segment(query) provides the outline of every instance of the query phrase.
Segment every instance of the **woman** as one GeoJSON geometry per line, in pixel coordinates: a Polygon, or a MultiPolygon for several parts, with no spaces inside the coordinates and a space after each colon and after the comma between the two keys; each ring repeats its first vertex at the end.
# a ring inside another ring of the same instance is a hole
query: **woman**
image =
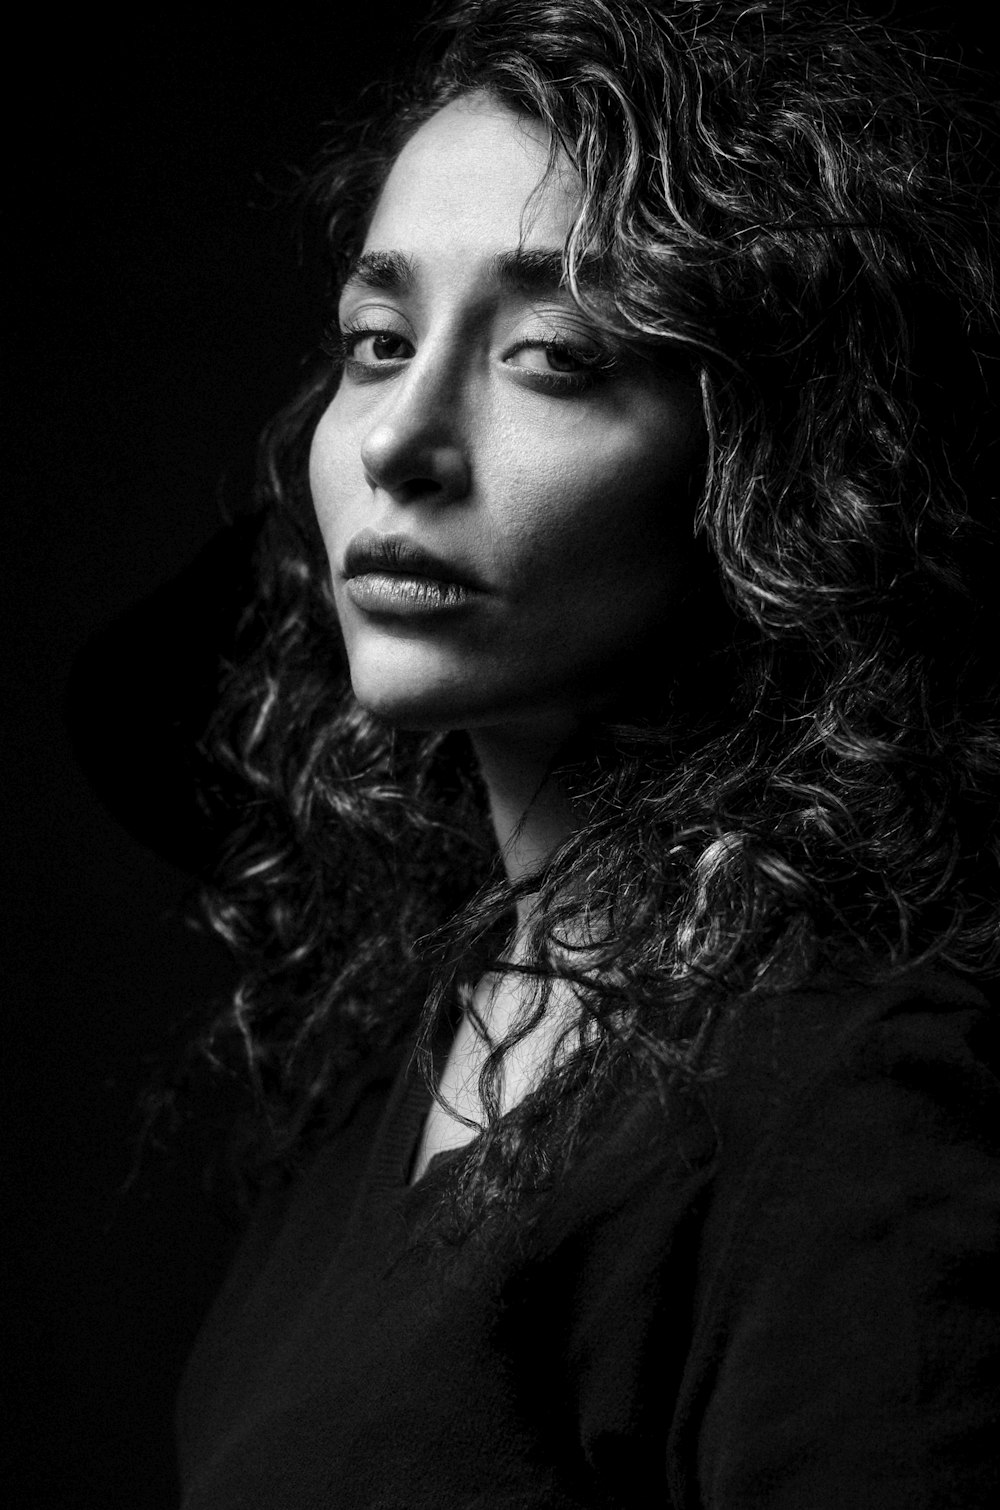
{"type": "Polygon", "coordinates": [[[214,922],[245,959],[244,987],[210,1044],[215,1057],[242,1056],[257,1092],[260,1202],[241,1254],[190,1363],[181,1410],[186,1505],[450,1507],[973,1505],[991,1483],[997,1215],[995,1024],[998,734],[989,661],[988,398],[980,361],[991,336],[981,128],[922,53],[876,24],[808,5],[468,0],[440,23],[426,68],[316,180],[337,272],[338,307],[329,360],[268,438],[261,584],[217,739],[249,793],[249,813],[209,905],[214,922]]]}

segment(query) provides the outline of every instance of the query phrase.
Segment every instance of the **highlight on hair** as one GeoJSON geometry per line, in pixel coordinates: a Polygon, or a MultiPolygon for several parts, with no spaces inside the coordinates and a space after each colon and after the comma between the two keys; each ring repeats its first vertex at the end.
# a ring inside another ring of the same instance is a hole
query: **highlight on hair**
{"type": "MultiPolygon", "coordinates": [[[[842,5],[718,0],[463,0],[437,16],[425,64],[325,158],[312,185],[336,281],[359,248],[382,180],[405,139],[444,103],[477,90],[544,123],[583,181],[582,207],[565,248],[565,280],[584,306],[583,259],[601,267],[601,320],[692,370],[701,386],[708,442],[705,482],[691,525],[706,547],[703,650],[681,666],[666,646],[650,705],[588,730],[563,760],[581,826],[532,884],[538,888],[525,971],[540,983],[530,1013],[491,1053],[481,1084],[488,1125],[461,1157],[459,1207],[469,1221],[551,1181],[622,1084],[683,1087],[725,1070],[725,1026],[767,992],[794,987],[828,964],[866,979],[928,957],[980,975],[997,971],[1000,753],[988,583],[995,572],[989,361],[995,346],[989,123],[957,69],[916,36],[842,5]],[[572,983],[579,1013],[538,1090],[500,1117],[499,1072],[513,1042],[534,1024],[556,978],[572,983]]],[[[423,1043],[485,969],[504,960],[515,896],[499,868],[465,737],[394,732],[363,711],[351,695],[305,472],[310,434],[339,377],[328,360],[265,435],[259,495],[263,519],[259,589],[211,740],[216,757],[243,786],[246,814],[206,900],[209,920],[243,960],[243,985],[207,1039],[216,1060],[243,1064],[258,1092],[268,1156],[284,1159],[321,1125],[331,1090],[350,1065],[423,1027],[423,1043]]]]}

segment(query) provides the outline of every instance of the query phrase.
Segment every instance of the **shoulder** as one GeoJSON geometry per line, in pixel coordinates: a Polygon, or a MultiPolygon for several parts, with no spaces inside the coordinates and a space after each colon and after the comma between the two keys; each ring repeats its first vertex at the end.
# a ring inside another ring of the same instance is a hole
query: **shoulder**
{"type": "Polygon", "coordinates": [[[996,1011],[989,993],[942,970],[919,970],[873,987],[832,979],[761,1003],[732,1040],[729,1068],[714,1091],[720,1140],[709,1206],[701,1232],[693,1371],[711,1395],[700,1421],[697,1455],[716,1504],[816,1504],[873,1503],[890,1507],[975,1502],[981,1479],[994,1471],[995,1370],[1000,1344],[995,1278],[1000,1236],[1000,1106],[996,1011]],[[787,1497],[757,1499],[764,1483],[790,1485],[787,1497]]]}
{"type": "Polygon", "coordinates": [[[925,1214],[938,1203],[950,1206],[954,1243],[976,1245],[973,1231],[986,1207],[1000,1210],[1000,1014],[990,992],[940,968],[909,971],[872,986],[834,976],[748,1006],[731,1029],[725,1066],[708,1097],[718,1145],[714,1175],[716,1234],[725,1227],[729,1241],[756,1247],[777,1224],[788,1229],[811,1227],[818,1242],[822,1233],[873,1237],[887,1230],[918,1232],[925,1214]]]}
{"type": "Polygon", "coordinates": [[[896,1088],[900,1108],[907,1098],[907,1088],[918,1100],[928,1095],[957,1096],[969,1111],[987,1101],[993,1107],[1000,1087],[1000,1007],[997,986],[982,987],[941,967],[919,967],[873,984],[831,971],[797,989],[746,1001],[734,1010],[722,1036],[719,1073],[710,1100],[722,1140],[735,1136],[745,1149],[782,1124],[807,1121],[817,1108],[854,1090],[859,1114],[874,1091],[888,1112],[896,1088]]]}
{"type": "Polygon", "coordinates": [[[692,1198],[701,1190],[713,1212],[748,1206],[752,1189],[787,1182],[794,1190],[808,1183],[803,1166],[815,1160],[813,1193],[823,1190],[825,1167],[857,1160],[858,1150],[879,1147],[899,1164],[926,1157],[928,1135],[940,1141],[989,1141],[1000,1128],[1000,1006],[990,993],[944,969],[911,970],[874,985],[832,971],[797,989],[735,1002],[720,1030],[717,1057],[705,1080],[663,1095],[647,1085],[621,1094],[560,1191],[560,1210],[578,1187],[588,1208],[615,1210],[630,1202],[670,1204],[680,1186],[692,1198]]]}

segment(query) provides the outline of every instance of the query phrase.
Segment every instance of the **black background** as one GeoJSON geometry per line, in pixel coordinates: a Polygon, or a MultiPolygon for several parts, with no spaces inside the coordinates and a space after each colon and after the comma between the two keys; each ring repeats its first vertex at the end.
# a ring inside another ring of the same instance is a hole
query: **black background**
{"type": "Polygon", "coordinates": [[[180,1366],[231,1245],[230,1231],[203,1194],[190,1151],[147,1158],[137,1184],[122,1194],[138,1134],[137,1101],[179,1016],[227,988],[229,964],[185,925],[190,841],[179,796],[148,705],[212,674],[213,645],[195,646],[184,608],[200,623],[214,605],[176,594],[111,638],[112,658],[100,637],[66,718],[70,670],[109,623],[182,572],[219,527],[222,503],[246,490],[259,426],[295,386],[302,354],[315,345],[322,317],[317,278],[299,264],[291,170],[309,162],[330,133],[323,125],[405,49],[422,7],[372,0],[305,15],[237,7],[235,18],[140,7],[115,13],[82,7],[48,23],[27,18],[31,44],[8,52],[7,223],[14,268],[7,281],[15,354],[8,432],[15,449],[3,507],[6,615],[3,720],[11,760],[4,781],[5,963],[0,981],[15,1185],[5,1202],[4,1247],[12,1257],[13,1340],[4,1344],[14,1415],[3,1432],[22,1478],[11,1502],[21,1506],[157,1508],[176,1505],[170,1421],[180,1366]],[[74,743],[100,787],[114,799],[114,817],[82,774],[74,743]]]}
{"type": "MultiPolygon", "coordinates": [[[[281,11],[247,12],[238,19],[135,11],[125,23],[79,9],[68,19],[25,19],[22,44],[8,52],[6,194],[15,361],[8,430],[16,445],[4,498],[4,725],[11,758],[3,789],[6,960],[1,981],[14,1184],[4,1202],[14,1333],[4,1352],[12,1365],[19,1506],[124,1506],[144,1510],[175,1505],[170,1419],[179,1368],[232,1245],[231,1231],[201,1190],[192,1154],[155,1155],[124,1192],[137,1134],[136,1101],[178,1018],[227,989],[229,964],[184,924],[191,836],[185,832],[186,790],[171,788],[171,765],[144,713],[164,685],[173,699],[190,678],[195,702],[215,652],[197,638],[214,605],[202,594],[186,627],[176,616],[187,590],[138,620],[130,654],[105,685],[83,678],[66,713],[70,670],[110,622],[182,572],[219,527],[221,499],[241,496],[259,426],[294,386],[302,354],[315,343],[321,312],[313,270],[300,266],[287,197],[294,165],[307,163],[327,137],[322,123],[406,50],[423,6],[369,0],[362,6],[329,6],[309,21],[281,11]]],[[[948,22],[974,52],[987,26],[968,5],[919,8],[948,22]]]]}

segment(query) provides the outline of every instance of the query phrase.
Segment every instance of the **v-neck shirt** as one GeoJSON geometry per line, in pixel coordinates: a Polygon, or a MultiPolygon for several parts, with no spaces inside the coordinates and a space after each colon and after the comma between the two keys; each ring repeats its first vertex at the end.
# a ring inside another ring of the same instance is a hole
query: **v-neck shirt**
{"type": "Polygon", "coordinates": [[[904,1510],[977,1503],[995,1476],[1000,1340],[996,1277],[1000,1220],[999,1100],[996,1010],[978,990],[943,972],[922,971],[872,990],[833,985],[771,998],[744,1014],[723,1076],[704,1101],[663,1105],[653,1089],[626,1095],[552,1190],[533,1198],[530,1223],[486,1228],[458,1244],[433,1239],[433,1215],[466,1150],[438,1154],[415,1185],[408,1182],[430,1097],[404,1046],[365,1065],[341,1090],[324,1144],[297,1180],[263,1199],[226,1285],[204,1327],[186,1374],[179,1419],[185,1510],[646,1510],[650,1507],[791,1510],[904,1510]]]}

